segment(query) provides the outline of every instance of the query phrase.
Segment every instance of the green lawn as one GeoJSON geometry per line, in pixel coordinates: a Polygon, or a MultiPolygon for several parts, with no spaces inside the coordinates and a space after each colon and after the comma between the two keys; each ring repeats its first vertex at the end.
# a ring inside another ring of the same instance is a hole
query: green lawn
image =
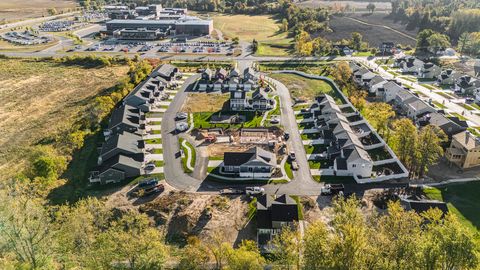
{"type": "Polygon", "coordinates": [[[441,109],[446,109],[447,107],[441,103],[440,103],[436,101],[431,102],[437,107],[441,109]]]}
{"type": "Polygon", "coordinates": [[[194,128],[211,128],[215,127],[230,128],[251,127],[259,127],[262,119],[262,114],[254,112],[229,112],[225,111],[218,113],[224,115],[241,115],[245,116],[246,120],[244,123],[236,124],[223,124],[225,123],[218,124],[214,124],[210,123],[211,116],[219,112],[211,113],[213,112],[203,112],[193,113],[194,128]]]}
{"type": "Polygon", "coordinates": [[[309,164],[310,169],[314,169],[327,168],[331,166],[333,166],[333,161],[328,160],[316,161],[309,160],[308,162],[309,164]]]}
{"type": "Polygon", "coordinates": [[[301,134],[301,139],[304,140],[312,140],[317,139],[321,137],[320,133],[310,133],[306,134],[301,134]]]}
{"type": "Polygon", "coordinates": [[[280,115],[280,101],[279,96],[275,96],[274,99],[276,103],[274,104],[276,104],[275,108],[270,111],[269,114],[272,115],[280,115]]]}
{"type": "Polygon", "coordinates": [[[445,98],[450,99],[451,99],[454,97],[449,94],[444,92],[435,92],[435,93],[440,95],[445,98]]]}
{"type": "Polygon", "coordinates": [[[331,95],[335,99],[337,103],[343,103],[339,94],[333,89],[331,85],[324,81],[320,80],[312,79],[308,79],[298,75],[292,74],[271,74],[271,77],[278,80],[284,84],[288,88],[290,92],[292,97],[307,101],[312,101],[317,96],[322,93],[331,95]]]}
{"type": "Polygon", "coordinates": [[[162,144],[162,139],[148,139],[144,141],[146,144],[162,144]]]}
{"type": "Polygon", "coordinates": [[[320,144],[316,144],[314,145],[304,145],[305,150],[307,154],[316,154],[321,153],[325,151],[326,151],[327,147],[328,146],[320,144]]]}
{"type": "Polygon", "coordinates": [[[429,198],[446,202],[448,205],[448,209],[458,217],[461,222],[474,231],[478,231],[480,228],[480,188],[480,182],[470,182],[468,183],[451,184],[447,186],[439,188],[425,188],[424,191],[429,198]]]}
{"type": "Polygon", "coordinates": [[[458,118],[459,118],[459,120],[465,121],[468,119],[466,118],[460,114],[456,113],[457,112],[453,112],[449,114],[453,116],[454,116],[458,118]]]}
{"type": "Polygon", "coordinates": [[[437,90],[437,88],[429,84],[419,84],[422,86],[428,89],[433,90],[437,90]]]}
{"type": "Polygon", "coordinates": [[[162,154],[163,153],[163,149],[160,149],[156,148],[158,149],[154,149],[152,153],[155,154],[162,154]]]}
{"type": "Polygon", "coordinates": [[[285,162],[284,168],[288,178],[291,179],[293,179],[294,176],[293,175],[292,167],[291,162],[287,161],[288,162],[285,162]]]}
{"type": "Polygon", "coordinates": [[[474,103],[472,103],[471,106],[479,110],[480,110],[480,106],[478,104],[474,103]]]}
{"type": "Polygon", "coordinates": [[[157,160],[159,161],[155,161],[155,166],[158,167],[162,167],[164,165],[164,161],[163,161],[157,160]]]}
{"type": "Polygon", "coordinates": [[[459,105],[468,110],[475,110],[475,108],[467,104],[459,104],[459,105]]]}
{"type": "Polygon", "coordinates": [[[179,144],[184,153],[184,157],[182,157],[182,165],[185,173],[190,173],[193,171],[189,169],[187,165],[188,159],[188,150],[189,148],[192,156],[189,166],[193,168],[195,167],[196,157],[196,152],[195,148],[192,144],[187,141],[186,142],[186,147],[182,144],[185,140],[181,138],[179,138],[179,144]]]}

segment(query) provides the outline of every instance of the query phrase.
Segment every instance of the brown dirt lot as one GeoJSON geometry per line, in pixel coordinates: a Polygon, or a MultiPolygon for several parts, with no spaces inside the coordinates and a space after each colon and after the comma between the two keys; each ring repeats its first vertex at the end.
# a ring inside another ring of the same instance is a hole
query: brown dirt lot
{"type": "Polygon", "coordinates": [[[72,124],[87,114],[87,109],[93,98],[106,89],[115,85],[119,78],[125,76],[128,67],[122,66],[99,68],[86,68],[75,66],[67,66],[50,61],[38,61],[23,59],[0,59],[0,66],[0,120],[0,128],[1,132],[0,141],[0,168],[2,172],[0,179],[21,171],[28,153],[28,147],[36,144],[41,141],[53,140],[61,133],[69,130],[72,124]]]}
{"type": "Polygon", "coordinates": [[[248,208],[248,202],[246,197],[242,196],[231,196],[209,195],[189,194],[177,191],[164,192],[164,193],[154,200],[140,207],[140,211],[142,211],[153,218],[157,224],[165,226],[167,230],[167,239],[178,239],[178,237],[184,238],[191,235],[199,236],[202,239],[207,239],[217,233],[226,238],[225,240],[231,243],[237,243],[242,239],[253,239],[255,235],[252,224],[247,218],[248,208]]]}
{"type": "Polygon", "coordinates": [[[226,106],[229,99],[229,93],[222,94],[212,93],[189,93],[187,99],[182,108],[182,111],[194,113],[197,112],[216,112],[222,110],[223,107],[226,106]]]}
{"type": "Polygon", "coordinates": [[[70,0],[32,0],[28,1],[24,0],[2,0],[0,3],[0,24],[4,22],[16,21],[44,16],[48,16],[47,10],[50,8],[54,8],[58,11],[73,9],[78,6],[76,1],[70,0]]]}

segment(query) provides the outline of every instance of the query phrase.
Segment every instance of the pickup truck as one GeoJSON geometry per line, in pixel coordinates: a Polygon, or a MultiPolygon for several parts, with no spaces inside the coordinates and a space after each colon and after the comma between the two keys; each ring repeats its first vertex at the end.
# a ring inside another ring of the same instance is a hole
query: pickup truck
{"type": "Polygon", "coordinates": [[[264,188],[260,187],[246,187],[245,190],[245,194],[248,195],[257,195],[264,194],[265,192],[264,188]]]}
{"type": "Polygon", "coordinates": [[[325,186],[321,188],[321,195],[336,195],[340,193],[340,192],[344,192],[344,185],[342,184],[326,184],[325,186]]]}

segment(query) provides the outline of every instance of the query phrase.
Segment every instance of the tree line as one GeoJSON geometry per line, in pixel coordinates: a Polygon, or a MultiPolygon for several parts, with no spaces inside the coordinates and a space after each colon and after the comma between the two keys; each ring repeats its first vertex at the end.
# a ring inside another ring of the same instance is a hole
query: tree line
{"type": "Polygon", "coordinates": [[[285,227],[271,242],[271,255],[263,256],[254,241],[244,240],[235,248],[220,234],[216,233],[203,241],[194,236],[189,237],[186,245],[181,247],[165,242],[165,228],[155,226],[147,216],[135,210],[121,211],[107,207],[105,202],[94,198],[83,199],[71,205],[51,206],[38,193],[38,187],[29,183],[17,182],[0,191],[0,268],[5,269],[175,269],[190,270],[200,269],[261,270],[268,265],[274,269],[409,269],[475,269],[478,265],[478,246],[473,233],[464,227],[452,213],[443,214],[439,209],[431,209],[421,215],[411,211],[405,211],[398,202],[390,202],[385,213],[366,213],[362,211],[360,201],[353,197],[346,199],[338,198],[333,201],[330,221],[316,221],[306,227],[303,233],[296,227],[285,227]]]}

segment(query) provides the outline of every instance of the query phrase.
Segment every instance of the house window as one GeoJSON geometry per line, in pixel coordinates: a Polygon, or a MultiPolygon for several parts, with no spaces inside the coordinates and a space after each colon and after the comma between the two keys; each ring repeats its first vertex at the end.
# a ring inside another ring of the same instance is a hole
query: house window
{"type": "Polygon", "coordinates": [[[356,164],[352,164],[352,168],[355,168],[356,166],[356,164]]]}

